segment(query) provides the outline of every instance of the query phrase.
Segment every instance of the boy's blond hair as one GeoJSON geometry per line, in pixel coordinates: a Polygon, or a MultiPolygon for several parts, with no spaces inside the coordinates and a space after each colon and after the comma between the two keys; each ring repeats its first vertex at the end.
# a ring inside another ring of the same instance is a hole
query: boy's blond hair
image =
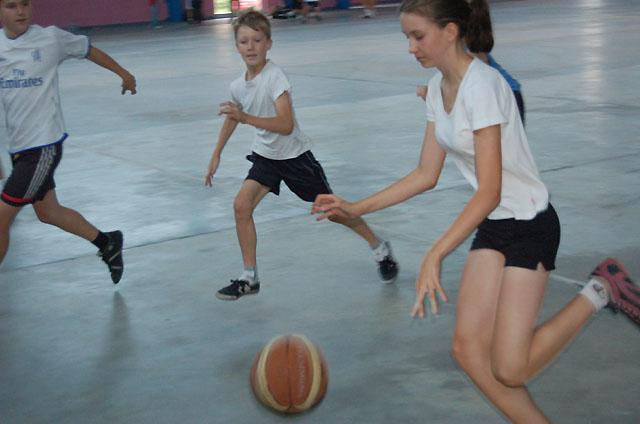
{"type": "Polygon", "coordinates": [[[238,29],[242,26],[246,26],[256,31],[261,31],[266,35],[268,39],[271,39],[271,27],[269,19],[264,14],[252,9],[248,9],[240,14],[238,17],[234,19],[232,24],[234,32],[234,38],[237,38],[238,29]]]}

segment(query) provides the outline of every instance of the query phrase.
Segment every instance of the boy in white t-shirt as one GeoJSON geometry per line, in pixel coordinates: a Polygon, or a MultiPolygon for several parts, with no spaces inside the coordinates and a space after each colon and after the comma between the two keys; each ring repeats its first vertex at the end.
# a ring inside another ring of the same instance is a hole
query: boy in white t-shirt
{"type": "MultiPolygon", "coordinates": [[[[230,84],[232,100],[221,104],[219,113],[226,116],[205,177],[205,185],[211,186],[213,177],[219,165],[221,153],[239,122],[256,127],[255,137],[252,147],[252,154],[247,157],[253,164],[234,202],[236,229],[245,267],[239,278],[232,280],[230,285],[219,290],[216,295],[221,300],[235,300],[244,295],[258,293],[260,286],[256,266],[256,248],[257,240],[253,212],[261,200],[270,192],[277,195],[282,181],[301,199],[312,202],[319,193],[332,193],[323,170],[310,151],[311,141],[300,129],[293,110],[291,96],[291,84],[283,71],[266,57],[272,44],[269,20],[259,12],[247,11],[234,20],[236,47],[246,65],[246,71],[230,84]]],[[[393,257],[389,243],[378,238],[361,218],[353,219],[338,218],[333,221],[347,226],[367,241],[373,251],[381,278],[386,282],[394,282],[398,272],[397,263],[393,257]]]]}
{"type": "Polygon", "coordinates": [[[74,35],[53,26],[45,28],[31,24],[32,10],[31,0],[0,0],[0,19],[3,29],[0,39],[0,105],[5,118],[13,169],[5,184],[0,197],[0,264],[4,258],[9,244],[9,232],[12,222],[23,206],[31,204],[40,220],[90,241],[99,249],[99,255],[108,266],[113,283],[117,284],[122,276],[124,266],[122,258],[123,234],[119,231],[104,233],[97,229],[75,210],[64,207],[58,203],[55,189],[54,172],[62,156],[63,143],[67,136],[60,101],[57,70],[60,63],[69,58],[86,58],[122,77],[122,95],[127,91],[136,94],[136,79],[108,55],[91,45],[87,37],[74,35]]]}

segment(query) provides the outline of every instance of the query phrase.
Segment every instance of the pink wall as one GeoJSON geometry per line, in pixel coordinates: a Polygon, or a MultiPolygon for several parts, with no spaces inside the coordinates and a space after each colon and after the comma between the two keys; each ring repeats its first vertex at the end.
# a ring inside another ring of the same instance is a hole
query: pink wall
{"type": "MultiPolygon", "coordinates": [[[[150,18],[150,11],[148,0],[34,0],[34,23],[44,26],[49,25],[54,25],[62,27],[75,26],[93,26],[128,23],[148,22],[150,18]]],[[[203,14],[208,16],[212,14],[213,2],[208,0],[203,0],[203,14]]],[[[165,19],[168,15],[165,0],[158,0],[160,5],[161,19],[165,19]]]]}
{"type": "MultiPolygon", "coordinates": [[[[71,26],[95,26],[119,24],[149,22],[151,15],[148,0],[33,0],[34,8],[34,23],[44,26],[53,25],[65,28],[71,26]]],[[[276,6],[284,3],[284,0],[262,0],[263,8],[267,13],[276,6]]],[[[205,17],[213,15],[213,0],[203,0],[202,10],[205,17]]],[[[158,0],[160,5],[161,19],[166,19],[168,15],[166,0],[158,0]]],[[[336,0],[321,0],[322,7],[328,8],[335,7],[336,0]]],[[[351,0],[352,4],[360,4],[359,0],[351,0]]]]}

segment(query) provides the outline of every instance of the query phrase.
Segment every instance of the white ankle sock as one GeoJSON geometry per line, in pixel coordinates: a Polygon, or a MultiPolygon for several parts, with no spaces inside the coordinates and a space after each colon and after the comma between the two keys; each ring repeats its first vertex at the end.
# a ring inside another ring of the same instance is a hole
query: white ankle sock
{"type": "Polygon", "coordinates": [[[610,300],[609,295],[607,291],[605,286],[596,278],[592,278],[582,289],[579,293],[584,296],[593,304],[595,309],[595,313],[599,312],[602,309],[608,304],[610,300]]]}
{"type": "Polygon", "coordinates": [[[250,268],[245,268],[239,278],[241,280],[245,280],[249,281],[250,284],[253,285],[257,282],[258,282],[257,269],[252,267],[248,267],[250,268]]]}
{"type": "Polygon", "coordinates": [[[378,262],[382,261],[384,258],[390,254],[388,243],[385,241],[380,239],[377,247],[373,249],[372,250],[375,260],[378,262]]]}

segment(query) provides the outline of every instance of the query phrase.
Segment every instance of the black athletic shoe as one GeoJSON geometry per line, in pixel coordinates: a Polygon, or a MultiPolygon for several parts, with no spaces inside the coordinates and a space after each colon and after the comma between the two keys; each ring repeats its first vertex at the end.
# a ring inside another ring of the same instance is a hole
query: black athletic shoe
{"type": "Polygon", "coordinates": [[[399,268],[397,262],[393,256],[391,248],[389,242],[385,241],[385,244],[387,248],[388,254],[380,259],[376,258],[378,263],[378,268],[379,274],[384,283],[393,283],[396,279],[398,274],[399,268]]]}
{"type": "Polygon", "coordinates": [[[397,263],[391,255],[385,257],[382,261],[378,263],[380,276],[385,283],[392,283],[396,280],[398,273],[399,269],[397,263]]]}
{"type": "Polygon", "coordinates": [[[112,231],[114,232],[104,233],[108,236],[109,241],[106,247],[98,252],[98,254],[107,265],[109,269],[113,283],[117,284],[120,280],[122,276],[124,267],[123,262],[122,250],[123,244],[123,235],[121,231],[112,231]]]}
{"type": "Polygon", "coordinates": [[[236,300],[245,295],[257,294],[260,289],[260,283],[258,282],[252,285],[246,280],[241,280],[231,280],[231,284],[219,290],[216,294],[216,298],[223,300],[236,300]]]}

